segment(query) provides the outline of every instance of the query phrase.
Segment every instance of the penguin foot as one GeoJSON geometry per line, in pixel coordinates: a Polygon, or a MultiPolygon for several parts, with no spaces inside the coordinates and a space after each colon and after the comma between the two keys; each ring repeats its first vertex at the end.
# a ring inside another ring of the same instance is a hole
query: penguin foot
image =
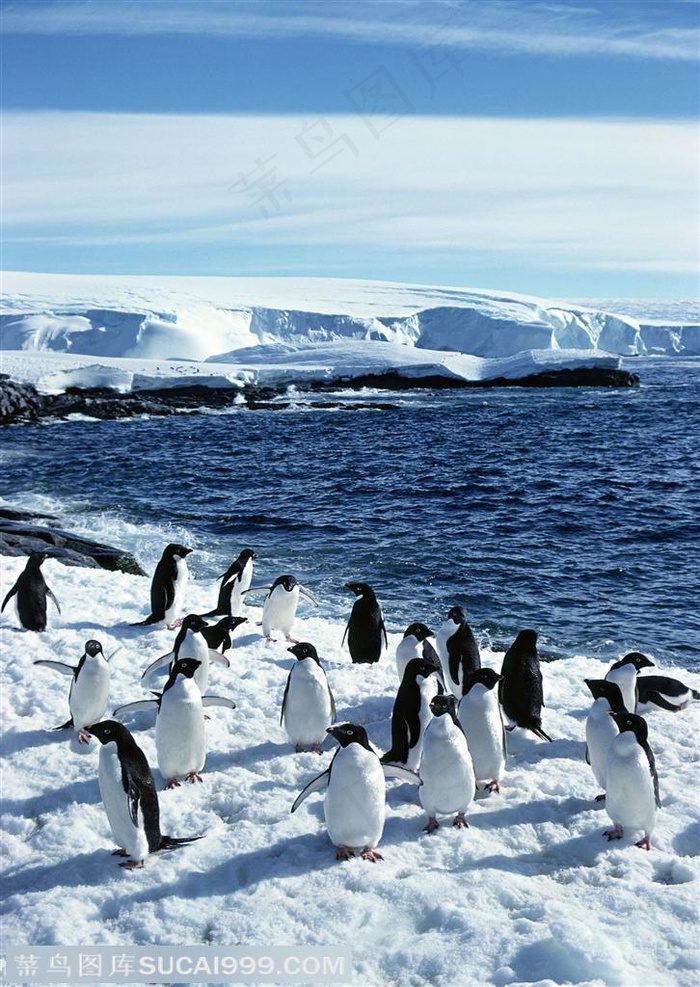
{"type": "Polygon", "coordinates": [[[287,641],[293,644],[295,644],[299,643],[298,639],[291,637],[293,636],[287,635],[286,638],[287,641]]]}
{"type": "Polygon", "coordinates": [[[76,735],[78,743],[85,744],[90,744],[90,736],[87,732],[83,730],[79,730],[76,735]]]}
{"type": "Polygon", "coordinates": [[[612,829],[610,829],[603,832],[603,835],[607,837],[609,841],[616,839],[621,839],[623,836],[623,826],[617,825],[612,829]]]}
{"type": "Polygon", "coordinates": [[[453,821],[453,826],[457,828],[469,828],[469,824],[464,814],[460,812],[455,817],[453,821]]]}
{"type": "Polygon", "coordinates": [[[432,833],[439,828],[439,824],[435,816],[429,818],[428,822],[424,828],[423,826],[423,831],[428,833],[432,833]]]}
{"type": "Polygon", "coordinates": [[[347,860],[355,856],[354,852],[352,848],[344,845],[338,845],[336,853],[336,860],[347,860]]]}
{"type": "Polygon", "coordinates": [[[191,783],[200,782],[200,784],[203,780],[201,776],[200,776],[198,772],[191,772],[186,776],[186,780],[191,783]]]}
{"type": "Polygon", "coordinates": [[[648,851],[652,848],[650,836],[646,836],[641,840],[636,842],[634,846],[645,849],[648,851]]]}
{"type": "Polygon", "coordinates": [[[361,852],[361,858],[373,862],[384,860],[383,856],[373,849],[369,847],[365,847],[361,852]]]}
{"type": "Polygon", "coordinates": [[[120,863],[119,866],[129,870],[143,868],[144,865],[143,860],[138,861],[131,859],[130,860],[120,863]]]}
{"type": "Polygon", "coordinates": [[[182,619],[178,619],[167,625],[167,630],[172,630],[180,627],[182,623],[182,619]]]}
{"type": "Polygon", "coordinates": [[[114,850],[113,850],[111,855],[114,855],[124,857],[128,857],[128,852],[124,849],[119,847],[114,850]]]}
{"type": "Polygon", "coordinates": [[[317,753],[318,755],[322,755],[323,753],[321,745],[318,743],[314,743],[311,748],[311,751],[317,753]]]}
{"type": "Polygon", "coordinates": [[[485,786],[485,790],[490,793],[495,792],[500,794],[500,786],[498,780],[493,780],[485,786]]]}
{"type": "Polygon", "coordinates": [[[598,803],[605,801],[606,797],[606,793],[601,793],[595,797],[595,802],[598,803]]]}
{"type": "Polygon", "coordinates": [[[175,778],[171,778],[166,781],[164,788],[166,790],[172,789],[180,786],[180,782],[175,778]]]}

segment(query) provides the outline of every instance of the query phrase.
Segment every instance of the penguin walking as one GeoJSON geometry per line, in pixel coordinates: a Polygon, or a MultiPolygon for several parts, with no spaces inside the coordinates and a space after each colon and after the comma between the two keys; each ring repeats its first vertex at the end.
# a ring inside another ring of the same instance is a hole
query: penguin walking
{"type": "Polygon", "coordinates": [[[616,683],[602,679],[584,679],[585,683],[590,691],[594,701],[586,721],[585,731],[586,739],[586,761],[590,765],[597,783],[603,791],[595,799],[596,803],[605,801],[607,785],[607,755],[610,744],[620,731],[610,713],[625,713],[625,708],[620,689],[616,683]]]}
{"type": "Polygon", "coordinates": [[[420,769],[420,777],[423,784],[419,789],[419,797],[422,805],[428,814],[428,822],[423,830],[432,834],[439,826],[437,816],[456,813],[452,826],[459,828],[469,827],[465,814],[473,800],[475,792],[475,774],[472,759],[464,732],[457,718],[455,697],[451,694],[436,695],[430,702],[430,709],[433,716],[425,732],[420,769]]]}
{"type": "Polygon", "coordinates": [[[505,729],[513,730],[515,725],[529,730],[542,739],[551,742],[551,738],[541,729],[541,709],[544,705],[542,675],[536,646],[537,634],[535,630],[527,629],[519,632],[515,640],[506,653],[502,665],[499,686],[499,698],[505,715],[514,725],[505,729]]]}
{"type": "Polygon", "coordinates": [[[401,681],[408,663],[413,659],[418,658],[432,665],[442,678],[442,669],[438,654],[429,638],[434,638],[434,633],[424,623],[414,622],[407,627],[403,637],[396,650],[396,664],[399,681],[401,681]]]}
{"type": "Polygon", "coordinates": [[[481,659],[478,645],[472,630],[467,622],[464,609],[460,606],[453,606],[448,613],[447,619],[439,629],[436,638],[436,647],[442,666],[444,683],[459,702],[463,694],[465,684],[470,674],[481,668],[481,659]]]}
{"type": "Polygon", "coordinates": [[[327,789],[324,801],[324,814],[329,837],[337,848],[336,860],[348,860],[358,849],[362,858],[373,862],[384,859],[376,849],[383,832],[386,809],[386,778],[396,778],[415,785],[422,784],[417,775],[398,766],[383,765],[370,744],[364,726],[347,723],[328,728],[328,732],[339,742],[340,746],[334,755],[329,768],[311,781],[292,804],[291,812],[295,811],[310,794],[327,789]]]}
{"type": "Polygon", "coordinates": [[[348,647],[353,663],[376,663],[382,654],[382,641],[385,648],[389,646],[381,607],[371,586],[364,582],[348,582],[345,587],[357,595],[341,643],[342,648],[347,636],[348,647]]]}
{"type": "Polygon", "coordinates": [[[84,732],[95,737],[100,743],[98,778],[101,797],[117,849],[112,853],[129,858],[119,865],[130,870],[142,867],[147,854],[176,848],[198,840],[202,837],[175,838],[161,833],[159,806],[154,780],[145,755],[125,726],[114,720],[106,720],[87,727],[84,732]]]}
{"type": "Polygon", "coordinates": [[[629,713],[635,713],[638,700],[638,672],[645,667],[654,667],[654,662],[644,655],[638,652],[630,652],[620,660],[614,663],[605,675],[605,679],[616,683],[620,689],[625,707],[629,713]]]}
{"type": "Polygon", "coordinates": [[[157,709],[155,734],[158,765],[165,782],[165,789],[179,787],[181,780],[192,782],[202,781],[200,773],[204,767],[206,756],[204,729],[204,707],[221,706],[235,710],[235,703],[227,698],[202,695],[194,679],[195,672],[201,662],[192,658],[177,659],[171,670],[162,694],[155,693],[155,700],[142,700],[123,705],[114,711],[115,716],[139,710],[157,709]]]}
{"type": "Polygon", "coordinates": [[[391,748],[381,758],[382,764],[399,764],[413,771],[418,771],[422,752],[424,733],[433,715],[430,709],[430,703],[433,698],[444,691],[439,673],[432,664],[416,657],[408,663],[393,706],[391,720],[391,748]]]}
{"type": "Polygon", "coordinates": [[[282,702],[280,721],[297,753],[309,747],[318,754],[322,754],[321,745],[336,717],[335,701],[315,647],[307,642],[301,642],[287,649],[297,659],[289,672],[282,702]]]}
{"type": "Polygon", "coordinates": [[[68,700],[70,719],[54,729],[61,730],[73,727],[77,732],[100,719],[106,710],[110,688],[110,669],[100,641],[92,639],[86,642],[84,652],[76,667],[54,660],[38,660],[33,664],[52,668],[71,678],[68,700]]]}
{"type": "Polygon", "coordinates": [[[501,677],[495,670],[484,667],[473,671],[465,681],[465,691],[458,708],[458,717],[465,734],[472,758],[477,788],[489,793],[500,791],[500,780],[506,764],[506,740],[503,720],[496,689],[501,677]]]}
{"type": "Polygon", "coordinates": [[[290,636],[295,617],[300,594],[308,598],[314,606],[319,606],[318,602],[308,590],[300,584],[293,575],[285,574],[277,578],[269,588],[269,592],[263,604],[262,623],[263,633],[267,639],[271,641],[273,631],[280,631],[288,641],[295,642],[290,636]]]}
{"type": "Polygon", "coordinates": [[[149,675],[156,670],[168,664],[171,670],[178,659],[187,657],[196,659],[200,662],[193,678],[203,695],[207,689],[210,664],[216,664],[229,668],[231,663],[223,654],[209,646],[203,632],[207,625],[203,618],[196,614],[189,614],[183,619],[174,643],[172,651],[158,658],[148,666],[142,674],[142,679],[149,675]]]}
{"type": "Polygon", "coordinates": [[[209,617],[221,615],[235,617],[240,615],[243,595],[251,586],[253,574],[253,562],[257,557],[255,552],[250,549],[244,549],[223,575],[219,577],[221,583],[216,607],[202,616],[209,617]]]}
{"type": "Polygon", "coordinates": [[[186,558],[193,550],[177,543],[170,543],[164,550],[153,575],[150,594],[151,602],[151,614],[146,618],[132,626],[144,626],[164,621],[170,630],[177,626],[176,617],[182,608],[189,575],[186,558]]]}
{"type": "Polygon", "coordinates": [[[201,633],[211,650],[216,650],[220,649],[222,654],[231,649],[233,645],[233,641],[232,636],[236,628],[247,621],[247,617],[235,616],[232,615],[223,617],[214,625],[206,625],[201,629],[201,633]]]}
{"type": "Polygon", "coordinates": [[[58,600],[46,583],[41,570],[42,563],[49,557],[47,553],[38,552],[30,554],[24,569],[5,597],[0,612],[3,612],[10,599],[16,597],[15,603],[17,616],[20,624],[25,630],[44,632],[47,624],[47,598],[51,599],[60,614],[61,610],[58,600]]]}
{"type": "Polygon", "coordinates": [[[606,810],[614,825],[612,829],[604,831],[609,841],[622,838],[625,829],[643,831],[643,838],[635,843],[638,847],[650,850],[657,809],[660,805],[658,781],[654,755],[648,743],[648,731],[646,721],[640,716],[628,712],[618,713],[610,713],[619,730],[618,736],[613,739],[608,749],[606,772],[607,785],[606,794],[606,810]]]}
{"type": "Polygon", "coordinates": [[[638,708],[653,706],[671,712],[677,712],[684,709],[692,703],[700,700],[700,692],[686,685],[679,680],[668,676],[650,675],[637,677],[638,703],[638,708]]]}

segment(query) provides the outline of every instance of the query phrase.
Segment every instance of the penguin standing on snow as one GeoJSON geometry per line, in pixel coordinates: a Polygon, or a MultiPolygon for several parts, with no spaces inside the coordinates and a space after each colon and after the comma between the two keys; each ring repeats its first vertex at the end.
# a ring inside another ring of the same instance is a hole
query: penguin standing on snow
{"type": "Polygon", "coordinates": [[[420,785],[420,779],[413,773],[397,766],[383,765],[369,742],[364,727],[348,723],[329,728],[327,732],[337,739],[340,745],[328,769],[311,781],[298,796],[291,808],[293,813],[310,794],[327,789],[324,802],[324,814],[329,837],[337,848],[336,859],[347,860],[359,850],[362,858],[373,862],[384,859],[375,849],[382,836],[386,810],[386,789],[385,778],[398,778],[411,784],[420,785]]]}
{"type": "Polygon", "coordinates": [[[288,641],[294,642],[290,635],[296,614],[300,594],[306,596],[314,606],[319,606],[318,602],[308,590],[300,584],[292,574],[285,574],[277,578],[273,583],[263,604],[262,623],[263,635],[271,641],[273,631],[280,631],[288,641]]]}
{"type": "Polygon", "coordinates": [[[321,745],[336,717],[335,701],[315,647],[308,642],[300,642],[287,650],[297,658],[289,673],[282,701],[280,721],[284,726],[290,741],[295,747],[297,753],[309,747],[321,755],[321,745]]]}
{"type": "Polygon", "coordinates": [[[444,693],[440,674],[431,663],[415,657],[408,663],[393,706],[391,720],[391,749],[381,757],[382,764],[399,764],[413,771],[418,771],[422,752],[424,733],[433,715],[430,709],[430,703],[434,696],[444,693]]]}
{"type": "Polygon", "coordinates": [[[622,713],[626,712],[620,689],[616,683],[602,679],[584,679],[585,683],[592,694],[594,702],[588,715],[585,728],[586,740],[586,761],[590,765],[597,783],[603,791],[595,797],[596,802],[604,801],[606,797],[607,754],[611,741],[620,733],[611,713],[622,713]]]}
{"type": "Polygon", "coordinates": [[[457,718],[455,696],[448,694],[435,696],[429,705],[433,716],[425,732],[420,769],[420,777],[423,783],[419,790],[419,798],[429,817],[424,830],[430,834],[439,827],[437,815],[456,814],[452,825],[458,828],[468,827],[465,813],[473,801],[475,790],[475,773],[466,737],[457,718]]]}
{"type": "Polygon", "coordinates": [[[384,648],[389,647],[381,607],[371,586],[363,582],[348,582],[345,587],[357,595],[341,643],[341,648],[347,638],[352,663],[376,663],[381,655],[383,640],[384,648]]]}
{"type": "Polygon", "coordinates": [[[654,755],[647,741],[648,732],[646,721],[638,715],[626,712],[610,714],[615,721],[620,732],[612,741],[608,749],[606,773],[607,784],[606,795],[606,811],[615,825],[603,833],[610,840],[623,838],[625,828],[644,832],[643,838],[636,843],[638,847],[650,850],[657,809],[660,805],[658,782],[654,755]]]}
{"type": "Polygon", "coordinates": [[[232,636],[236,628],[247,621],[247,617],[235,616],[224,616],[214,625],[206,625],[201,629],[201,633],[211,650],[216,650],[221,649],[222,655],[233,646],[232,636]]]}
{"type": "Polygon", "coordinates": [[[438,654],[428,638],[434,638],[434,634],[424,623],[414,622],[407,627],[403,637],[396,650],[396,662],[398,677],[401,682],[408,663],[413,659],[418,658],[432,665],[442,678],[442,670],[438,654]]]}
{"type": "MultiPolygon", "coordinates": [[[[515,640],[506,653],[501,668],[501,680],[499,684],[499,699],[506,717],[515,725],[533,732],[537,736],[549,742],[552,740],[541,728],[541,709],[544,705],[542,675],[536,646],[537,634],[535,630],[527,629],[519,632],[515,640]]],[[[514,726],[505,728],[511,730],[514,726]]]]}
{"type": "Polygon", "coordinates": [[[164,621],[170,630],[175,626],[176,617],[182,608],[189,575],[186,558],[193,550],[180,544],[170,543],[164,550],[155,570],[151,586],[151,613],[147,618],[132,626],[144,626],[164,621]]]}
{"type": "Polygon", "coordinates": [[[92,639],[85,642],[85,650],[76,667],[54,660],[38,660],[33,664],[52,668],[71,678],[68,700],[70,718],[55,730],[73,728],[78,731],[99,720],[104,713],[107,706],[110,687],[110,669],[99,641],[92,639]]]}
{"type": "Polygon", "coordinates": [[[193,677],[201,662],[192,658],[177,659],[171,670],[162,694],[156,694],[155,700],[142,700],[123,705],[113,712],[115,716],[139,710],[157,709],[155,734],[158,765],[165,780],[165,789],[179,787],[181,779],[191,782],[202,781],[200,774],[204,766],[206,755],[204,731],[204,706],[223,706],[233,710],[236,703],[226,698],[202,695],[193,677]]]}
{"type": "Polygon", "coordinates": [[[437,632],[436,647],[441,662],[445,684],[459,702],[463,694],[465,683],[471,673],[481,668],[480,652],[474,635],[466,619],[464,609],[460,606],[454,606],[449,610],[447,619],[437,632]]]}
{"type": "Polygon", "coordinates": [[[506,764],[506,743],[504,725],[496,690],[501,677],[494,669],[480,668],[473,672],[465,681],[465,691],[458,708],[458,717],[465,734],[472,758],[477,787],[489,792],[500,792],[500,780],[506,764]]]}
{"type": "Polygon", "coordinates": [[[202,837],[176,838],[161,834],[158,798],[152,774],[145,756],[126,727],[114,720],[106,720],[89,726],[84,732],[97,738],[101,744],[99,756],[98,779],[101,797],[117,848],[113,854],[129,858],[119,865],[129,869],[141,868],[147,854],[175,848],[197,840],[202,837]]]}
{"type": "Polygon", "coordinates": [[[229,668],[231,663],[223,654],[210,648],[204,635],[203,631],[207,626],[203,618],[196,614],[189,614],[183,619],[174,643],[172,651],[160,657],[150,664],[142,674],[142,679],[153,672],[169,663],[170,671],[179,658],[196,658],[200,663],[194,675],[194,679],[202,694],[207,690],[210,663],[214,663],[229,668]]]}
{"type": "Polygon", "coordinates": [[[605,679],[616,683],[620,689],[625,707],[629,713],[635,713],[638,700],[638,672],[645,667],[654,667],[654,662],[639,652],[630,652],[620,660],[614,663],[605,675],[605,679]]]}
{"type": "Polygon", "coordinates": [[[638,707],[640,708],[652,705],[670,712],[677,712],[684,709],[693,702],[700,701],[700,692],[684,684],[679,680],[666,676],[650,675],[637,677],[638,707]]]}
{"type": "Polygon", "coordinates": [[[243,594],[251,587],[253,572],[253,562],[257,557],[255,552],[250,549],[244,549],[223,575],[218,578],[222,580],[216,607],[202,616],[208,617],[222,615],[234,617],[240,615],[243,594]]]}
{"type": "Polygon", "coordinates": [[[47,553],[39,552],[29,556],[24,570],[20,574],[13,586],[7,594],[0,608],[0,613],[4,610],[11,597],[16,596],[15,604],[18,619],[22,627],[27,630],[42,632],[46,629],[47,619],[47,597],[51,599],[60,614],[60,605],[54,594],[46,583],[41,572],[41,565],[49,557],[47,553]]]}

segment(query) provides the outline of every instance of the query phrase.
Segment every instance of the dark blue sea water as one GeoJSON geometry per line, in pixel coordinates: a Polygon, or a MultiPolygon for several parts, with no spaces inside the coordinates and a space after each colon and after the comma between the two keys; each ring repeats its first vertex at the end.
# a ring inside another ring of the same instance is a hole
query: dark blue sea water
{"type": "MultiPolygon", "coordinates": [[[[58,513],[62,524],[132,550],[150,571],[167,541],[184,539],[195,548],[189,567],[195,578],[214,580],[244,546],[258,551],[256,584],[290,571],[318,597],[328,618],[345,620],[353,598],[342,586],[351,579],[369,580],[383,604],[388,627],[399,631],[415,619],[439,626],[452,603],[461,603],[483,640],[504,648],[523,626],[538,629],[542,658],[586,654],[609,658],[637,648],[658,659],[700,670],[700,629],[697,586],[700,533],[700,364],[637,361],[645,386],[634,390],[562,389],[383,394],[381,400],[396,403],[394,410],[308,410],[302,402],[290,411],[252,411],[114,422],[77,421],[8,428],[4,433],[3,497],[18,507],[42,505],[58,513]]],[[[347,397],[349,405],[373,396],[347,397]]]]}

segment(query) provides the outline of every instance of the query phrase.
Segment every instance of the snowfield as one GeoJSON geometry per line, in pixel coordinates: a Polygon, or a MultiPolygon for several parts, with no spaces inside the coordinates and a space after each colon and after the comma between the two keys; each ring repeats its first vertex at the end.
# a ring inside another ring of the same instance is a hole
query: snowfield
{"type": "MultiPolygon", "coordinates": [[[[97,785],[97,753],[50,729],[66,719],[69,679],[32,662],[45,658],[76,664],[89,637],[100,640],[112,664],[110,708],[149,695],[139,675],[152,660],[171,649],[176,631],[129,626],[148,614],[149,580],[101,570],[67,567],[50,558],[42,568],[63,609],[60,616],[49,601],[49,628],[40,634],[20,630],[10,603],[0,621],[3,650],[2,687],[4,934],[6,944],[136,944],[347,945],[354,954],[354,983],[362,985],[665,985],[697,987],[700,967],[697,934],[700,813],[698,802],[698,706],[676,713],[649,712],[650,743],[656,755],[662,803],[650,853],[634,847],[634,833],[610,845],[602,835],[609,817],[593,800],[599,789],[584,759],[584,724],[591,701],[582,678],[603,676],[607,666],[583,655],[543,665],[546,702],[542,726],[555,740],[550,745],[519,729],[509,736],[509,754],[501,792],[476,801],[469,811],[470,829],[457,831],[445,820],[433,836],[422,832],[426,819],[415,787],[387,781],[387,821],[379,848],[384,862],[337,862],[323,824],[322,795],[313,795],[292,815],[294,797],[328,764],[335,745],[327,741],[322,755],[293,752],[279,723],[281,698],[293,658],[285,641],[266,642],[258,625],[259,607],[245,607],[249,621],[236,632],[230,670],[212,667],[208,692],[234,698],[236,710],[212,708],[206,725],[208,752],[202,783],[160,792],[162,832],[175,836],[204,835],[204,839],[176,851],[148,857],[141,871],[119,868],[97,785]]],[[[389,748],[389,719],[397,685],[394,654],[403,629],[388,623],[390,648],[375,666],[354,666],[340,644],[344,628],[301,600],[293,634],[316,645],[335,694],[339,719],[362,723],[378,750],[389,748]]],[[[216,571],[208,579],[190,577],[185,612],[206,612],[217,600],[216,571]]],[[[124,718],[151,762],[158,787],[152,712],[138,712],[124,718]]],[[[1,592],[4,598],[26,561],[3,556],[1,592]]],[[[663,669],[699,689],[699,677],[683,670],[663,669]]],[[[484,650],[482,661],[500,670],[502,655],[484,650]]],[[[259,560],[254,586],[274,579],[259,560]]],[[[147,684],[158,689],[165,679],[156,675],[147,684]]],[[[416,619],[425,619],[415,599],[416,619]]]]}

